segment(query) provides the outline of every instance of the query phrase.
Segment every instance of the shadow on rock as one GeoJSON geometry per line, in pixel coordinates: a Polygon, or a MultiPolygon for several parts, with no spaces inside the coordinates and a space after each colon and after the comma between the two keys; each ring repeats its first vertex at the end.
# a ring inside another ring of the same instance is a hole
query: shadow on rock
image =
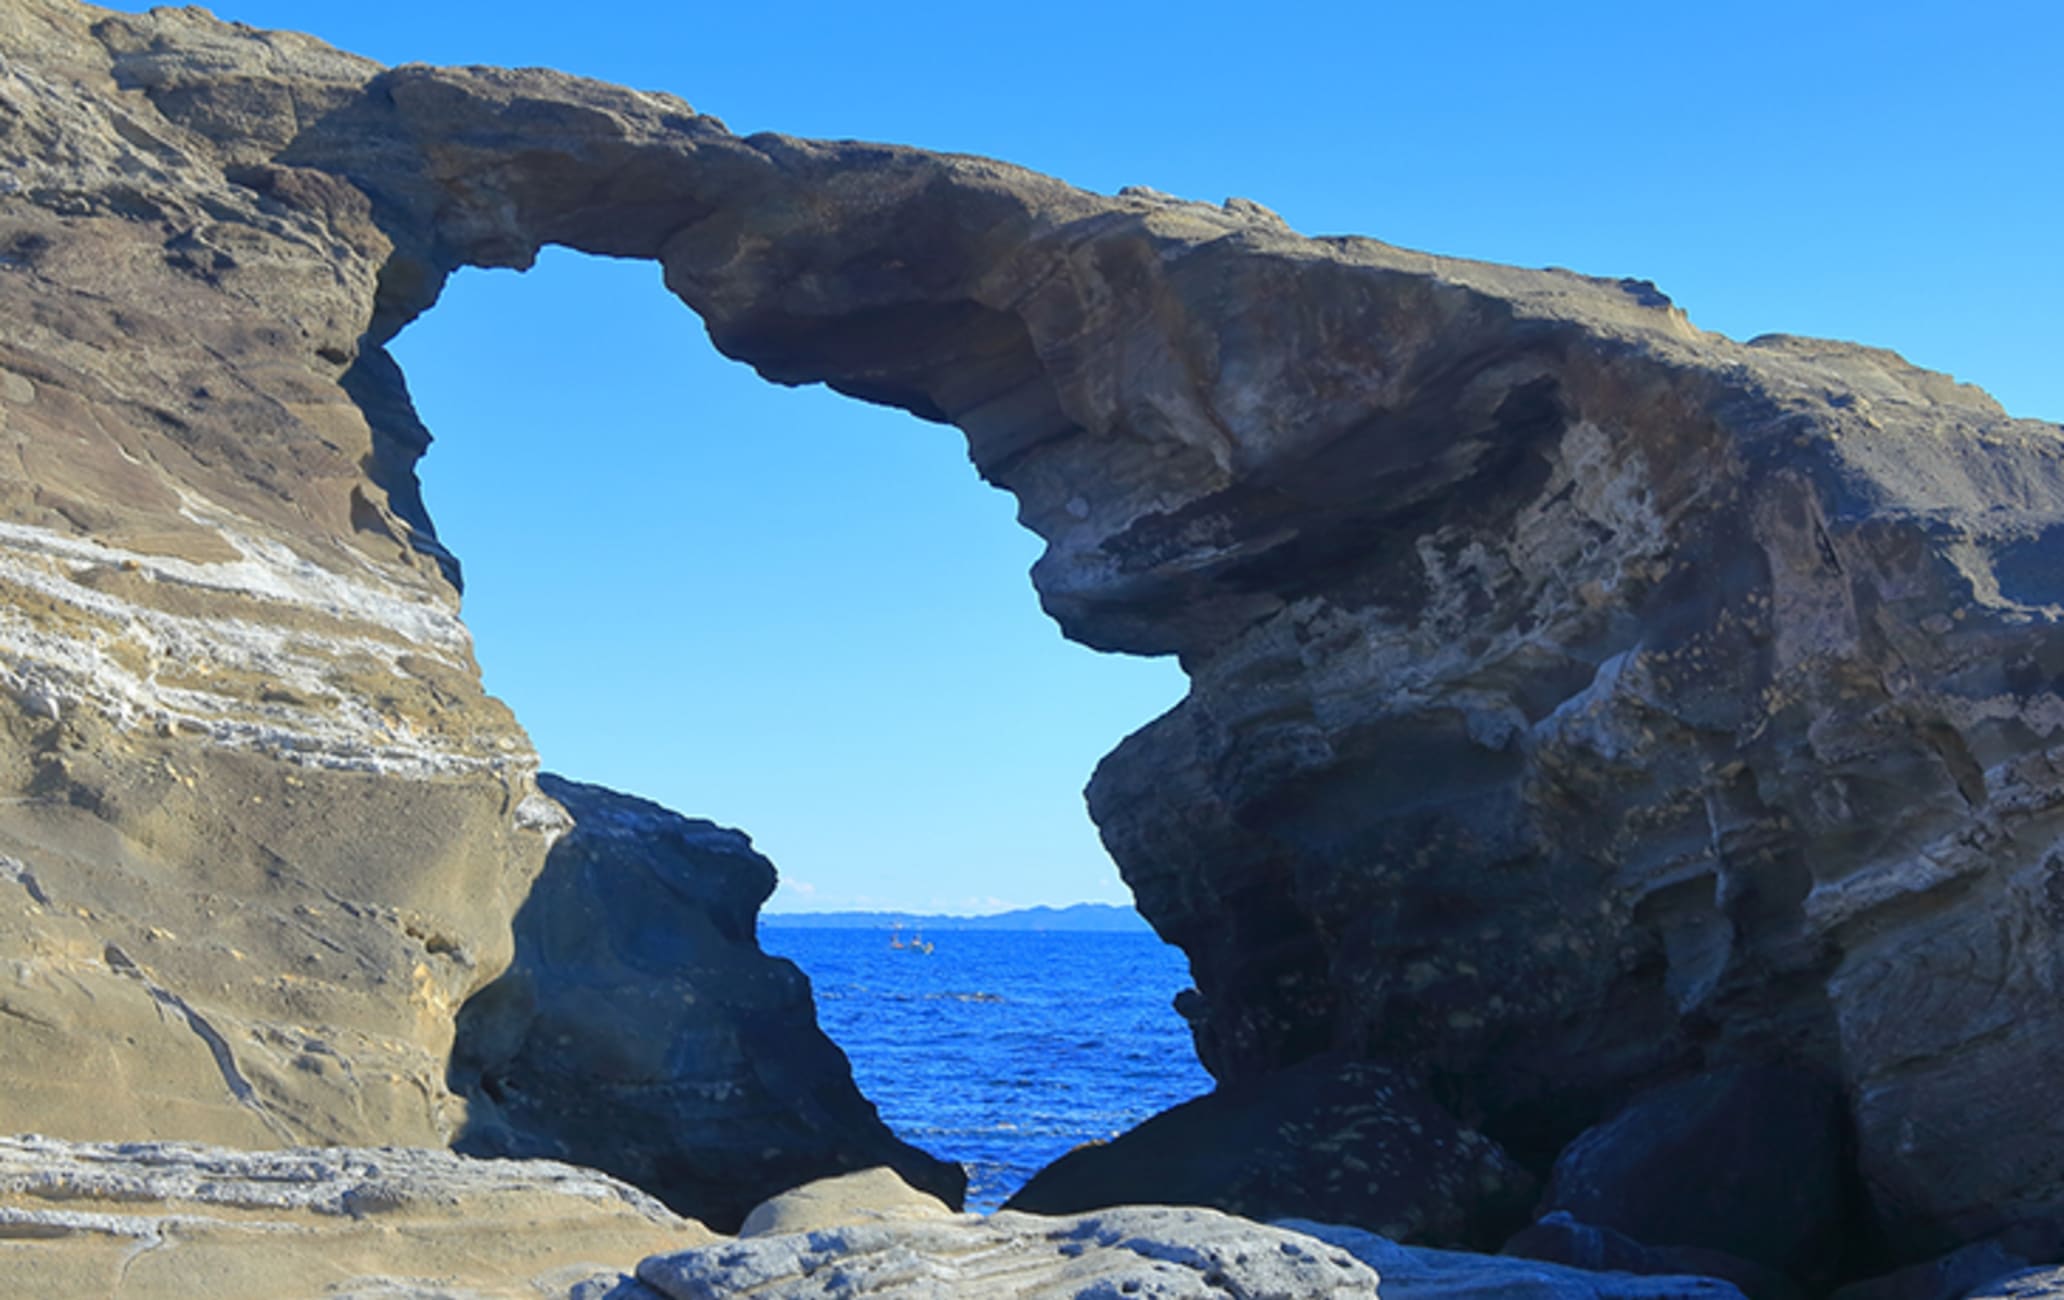
{"type": "Polygon", "coordinates": [[[965,1171],[896,1140],[856,1089],[844,1054],[817,1029],[808,979],[791,963],[760,952],[754,934],[756,910],[775,887],[775,870],[742,833],[682,817],[644,800],[546,775],[538,782],[573,818],[515,920],[516,956],[508,972],[469,1001],[460,1013],[449,1082],[471,1105],[468,1125],[453,1145],[465,1154],[556,1158],[604,1170],[653,1192],[676,1210],[724,1231],[734,1231],[754,1205],[789,1188],[846,1171],[887,1164],[912,1185],[959,1207],[965,1190],[965,1171]]]}
{"type": "Polygon", "coordinates": [[[1526,1218],[1534,1181],[1492,1141],[1464,1127],[1398,1070],[1370,1062],[1321,1057],[1273,1077],[1263,1086],[1229,1086],[1161,1113],[1111,1142],[1077,1148],[1038,1173],[1004,1208],[1043,1214],[1069,1214],[1123,1204],[1201,1204],[1257,1220],[1303,1218],[1361,1225],[1396,1240],[1448,1245],[1494,1244],[1526,1218]]]}

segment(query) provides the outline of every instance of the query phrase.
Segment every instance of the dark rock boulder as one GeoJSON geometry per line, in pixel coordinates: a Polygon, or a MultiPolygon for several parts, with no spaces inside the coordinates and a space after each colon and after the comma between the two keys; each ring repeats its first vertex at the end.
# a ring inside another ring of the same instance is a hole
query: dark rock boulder
{"type": "Polygon", "coordinates": [[[460,1013],[451,1084],[472,1106],[470,1122],[454,1145],[475,1155],[547,1156],[602,1169],[655,1193],[679,1212],[730,1232],[759,1201],[829,1175],[882,1165],[957,1208],[965,1188],[965,1171],[897,1141],[854,1087],[846,1058],[817,1028],[808,979],[790,962],[761,953],[755,938],[756,911],[775,886],[775,870],[739,832],[678,816],[648,801],[541,773],[538,784],[573,817],[515,921],[516,955],[509,970],[466,1004],[460,1013]]]}
{"type": "Polygon", "coordinates": [[[1005,1207],[1041,1214],[1065,1214],[1124,1204],[1202,1204],[1254,1219],[1309,1218],[1322,1212],[1335,1222],[1367,1227],[1392,1240],[1444,1245],[1495,1244],[1523,1219],[1534,1190],[1533,1180],[1490,1141],[1461,1125],[1398,1070],[1372,1063],[1321,1058],[1274,1077],[1266,1087],[1230,1085],[1162,1113],[1107,1143],[1079,1147],[1043,1169],[1005,1207]]]}
{"type": "Polygon", "coordinates": [[[1840,1094],[1819,1074],[1779,1067],[1737,1067],[1703,1074],[1644,1092],[1607,1121],[1588,1130],[1560,1154],[1542,1208],[1611,1230],[1653,1247],[1692,1247],[1722,1252],[1804,1281],[1824,1280],[1839,1264],[1853,1208],[1840,1094]]]}

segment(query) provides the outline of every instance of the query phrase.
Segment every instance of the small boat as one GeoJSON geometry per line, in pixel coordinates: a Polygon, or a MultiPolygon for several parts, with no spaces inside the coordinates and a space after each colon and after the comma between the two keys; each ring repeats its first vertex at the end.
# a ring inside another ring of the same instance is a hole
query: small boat
{"type": "Polygon", "coordinates": [[[901,950],[912,945],[906,945],[901,936],[900,924],[895,927],[889,945],[890,949],[901,950]]]}
{"type": "Polygon", "coordinates": [[[934,944],[922,938],[921,932],[914,932],[913,937],[908,947],[912,950],[928,955],[934,951],[934,944]]]}

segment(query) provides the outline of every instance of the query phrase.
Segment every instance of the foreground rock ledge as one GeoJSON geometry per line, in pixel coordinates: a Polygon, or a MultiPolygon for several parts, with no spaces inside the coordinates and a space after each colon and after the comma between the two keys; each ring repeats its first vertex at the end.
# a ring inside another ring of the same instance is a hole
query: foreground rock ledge
{"type": "Polygon", "coordinates": [[[627,1260],[716,1240],[704,1226],[672,1215],[654,1199],[599,1173],[545,1161],[479,1161],[443,1152],[399,1148],[243,1151],[169,1143],[71,1144],[33,1137],[0,1140],[0,1289],[11,1297],[111,1296],[126,1300],[273,1300],[346,1294],[402,1297],[563,1295],[596,1274],[615,1276],[627,1260]]]}
{"type": "Polygon", "coordinates": [[[10,1297],[105,1295],[117,1300],[298,1300],[320,1296],[394,1300],[926,1300],[1068,1300],[1135,1296],[1147,1300],[1372,1300],[1380,1292],[1389,1300],[1539,1297],[1543,1300],[1741,1300],[1726,1284],[1702,1278],[1635,1278],[1507,1259],[1400,1247],[1366,1233],[1306,1223],[1274,1227],[1196,1208],[1126,1207],[1073,1218],[957,1215],[880,1169],[812,1184],[758,1207],[743,1239],[723,1240],[623,1184],[586,1170],[543,1161],[479,1161],[440,1152],[391,1148],[252,1152],[174,1144],[70,1144],[35,1137],[0,1140],[0,1279],[10,1297]]]}
{"type": "Polygon", "coordinates": [[[307,40],[219,24],[194,9],[124,17],[51,0],[1,10],[0,416],[25,472],[0,484],[0,677],[15,705],[0,721],[0,852],[27,903],[0,916],[0,944],[18,957],[0,1083],[52,1123],[254,1141],[443,1139],[461,1109],[439,1079],[455,1007],[508,961],[507,923],[546,849],[527,742],[481,689],[412,466],[428,440],[382,347],[461,265],[525,266],[543,243],[656,260],[723,349],[781,383],[816,382],[962,427],[975,462],[1047,544],[1034,581],[1067,635],[1097,647],[1181,657],[1192,692],[1099,768],[1090,804],[1146,915],[1190,953],[1199,993],[1186,1001],[1205,1061],[1222,1080],[1255,1080],[1328,1050],[1409,1065],[1471,1125],[1534,1166],[1643,1085],[1717,1066],[1785,1060],[1838,1078],[1878,1226],[1917,1252],[2064,1206],[2064,1119],[2032,1080],[2064,1068],[2064,1005],[2055,996],[2064,896],[2064,694],[2064,435],[1881,350],[1777,336],[1740,344],[1697,330],[1650,285],[1445,260],[1358,239],[1302,239],[1259,206],[1089,194],[1003,164],[892,147],[733,135],[679,101],[532,70],[380,68],[307,40]]]}

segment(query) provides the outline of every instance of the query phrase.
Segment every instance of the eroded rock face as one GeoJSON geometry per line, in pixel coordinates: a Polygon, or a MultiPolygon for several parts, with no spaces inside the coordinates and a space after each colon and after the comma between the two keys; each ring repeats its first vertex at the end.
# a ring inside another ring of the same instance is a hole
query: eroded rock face
{"type": "MultiPolygon", "coordinates": [[[[509,965],[515,917],[567,815],[535,785],[536,754],[507,709],[484,693],[458,607],[457,564],[436,541],[412,474],[427,439],[392,360],[366,337],[409,264],[352,180],[276,160],[302,130],[364,102],[380,68],[309,39],[222,24],[193,8],[126,17],[55,0],[0,7],[0,853],[0,1126],[77,1138],[180,1139],[249,1147],[336,1143],[438,1145],[496,1124],[446,1085],[458,1009],[509,965]]],[[[752,952],[752,917],[772,871],[756,857],[709,902],[728,982],[738,1016],[771,1014],[759,1033],[713,997],[695,1032],[656,1011],[610,1044],[618,1065],[699,1031],[711,1038],[701,1074],[618,1114],[639,1131],[697,1126],[654,1157],[763,1139],[785,1149],[751,1174],[723,1165],[735,1213],[792,1179],[892,1158],[944,1180],[952,1171],[889,1139],[812,1023],[801,978],[752,952]]],[[[631,1171],[673,1192],[691,1172],[646,1163],[631,1171]]]]}
{"type": "Polygon", "coordinates": [[[131,20],[68,4],[25,2],[0,11],[0,453],[0,891],[1,1086],[7,1127],[79,1137],[172,1137],[232,1144],[442,1142],[458,1118],[442,1081],[457,1005],[508,960],[508,922],[548,844],[532,820],[534,755],[507,710],[484,694],[451,588],[371,473],[386,437],[344,387],[389,245],[351,185],[317,173],[242,173],[230,159],[266,152],[261,140],[228,152],[160,115],[142,90],[167,67],[210,67],[277,111],[276,128],[354,96],[376,67],[305,38],[236,31],[190,9],[131,20]]]}
{"type": "MultiPolygon", "coordinates": [[[[55,1003],[37,1030],[109,1055],[125,1031],[59,987],[72,975],[143,1016],[175,993],[237,1045],[306,1023],[398,1085],[365,1123],[436,1128],[435,1059],[452,1005],[502,961],[488,920],[506,916],[544,845],[520,829],[529,758],[511,724],[479,694],[409,468],[423,441],[379,348],[459,265],[525,265],[543,243],[656,260],[723,349],[780,382],[816,382],[961,426],[978,465],[1048,545],[1034,580],[1068,635],[1101,648],[1181,656],[1192,693],[1101,765],[1090,804],[1146,915],[1192,955],[1199,1050],[1221,1080],[1256,1079],[1328,1050],[1412,1062],[1463,1118],[1537,1164],[1640,1085],[1735,1062],[1799,1059],[1842,1079],[1875,1209],[1899,1241],[1949,1243],[2064,1200],[2063,1119],[2027,1084],[2059,1069],[2061,638],[2064,436],[1882,351],[1774,336],[1743,345],[1697,331],[1651,285],[1453,262],[1353,239],[1303,240],[1258,206],[1092,195],[1002,164],[881,146],[735,137],[679,102],[536,71],[379,69],[303,41],[218,25],[190,10],[129,19],[25,0],[0,15],[11,193],[0,200],[0,397],[27,476],[8,485],[7,779],[29,806],[0,845],[58,899],[158,889],[171,897],[104,907],[78,936],[37,915],[8,935],[55,1003]],[[155,957],[139,918],[168,916],[264,960],[254,984],[155,957]],[[353,973],[293,986],[300,906],[340,908],[353,973]],[[332,856],[356,828],[420,827],[416,799],[441,799],[433,845],[332,856]],[[292,797],[364,817],[320,839],[249,816],[292,797]],[[133,887],[87,878],[142,852],[133,887]],[[271,650],[223,630],[249,621],[280,633],[271,650]],[[422,1024],[399,996],[428,972],[422,1024]]],[[[175,1024],[180,1122],[252,1135],[265,1128],[175,1024]]],[[[281,1049],[270,1111],[338,1122],[281,1049]]]]}
{"type": "Polygon", "coordinates": [[[678,1211],[723,1231],[735,1231],[752,1207],[776,1193],[838,1173],[885,1165],[958,1209],[965,1189],[965,1172],[898,1141],[854,1088],[846,1058],[818,1029],[808,980],[791,962],[761,953],[754,936],[756,912],[775,886],[775,868],[737,831],[678,816],[645,800],[544,774],[538,783],[573,819],[515,920],[516,956],[510,969],[470,1001],[460,1014],[451,1077],[471,1106],[458,1149],[477,1155],[543,1156],[602,1169],[659,1195],[678,1211]]]}

